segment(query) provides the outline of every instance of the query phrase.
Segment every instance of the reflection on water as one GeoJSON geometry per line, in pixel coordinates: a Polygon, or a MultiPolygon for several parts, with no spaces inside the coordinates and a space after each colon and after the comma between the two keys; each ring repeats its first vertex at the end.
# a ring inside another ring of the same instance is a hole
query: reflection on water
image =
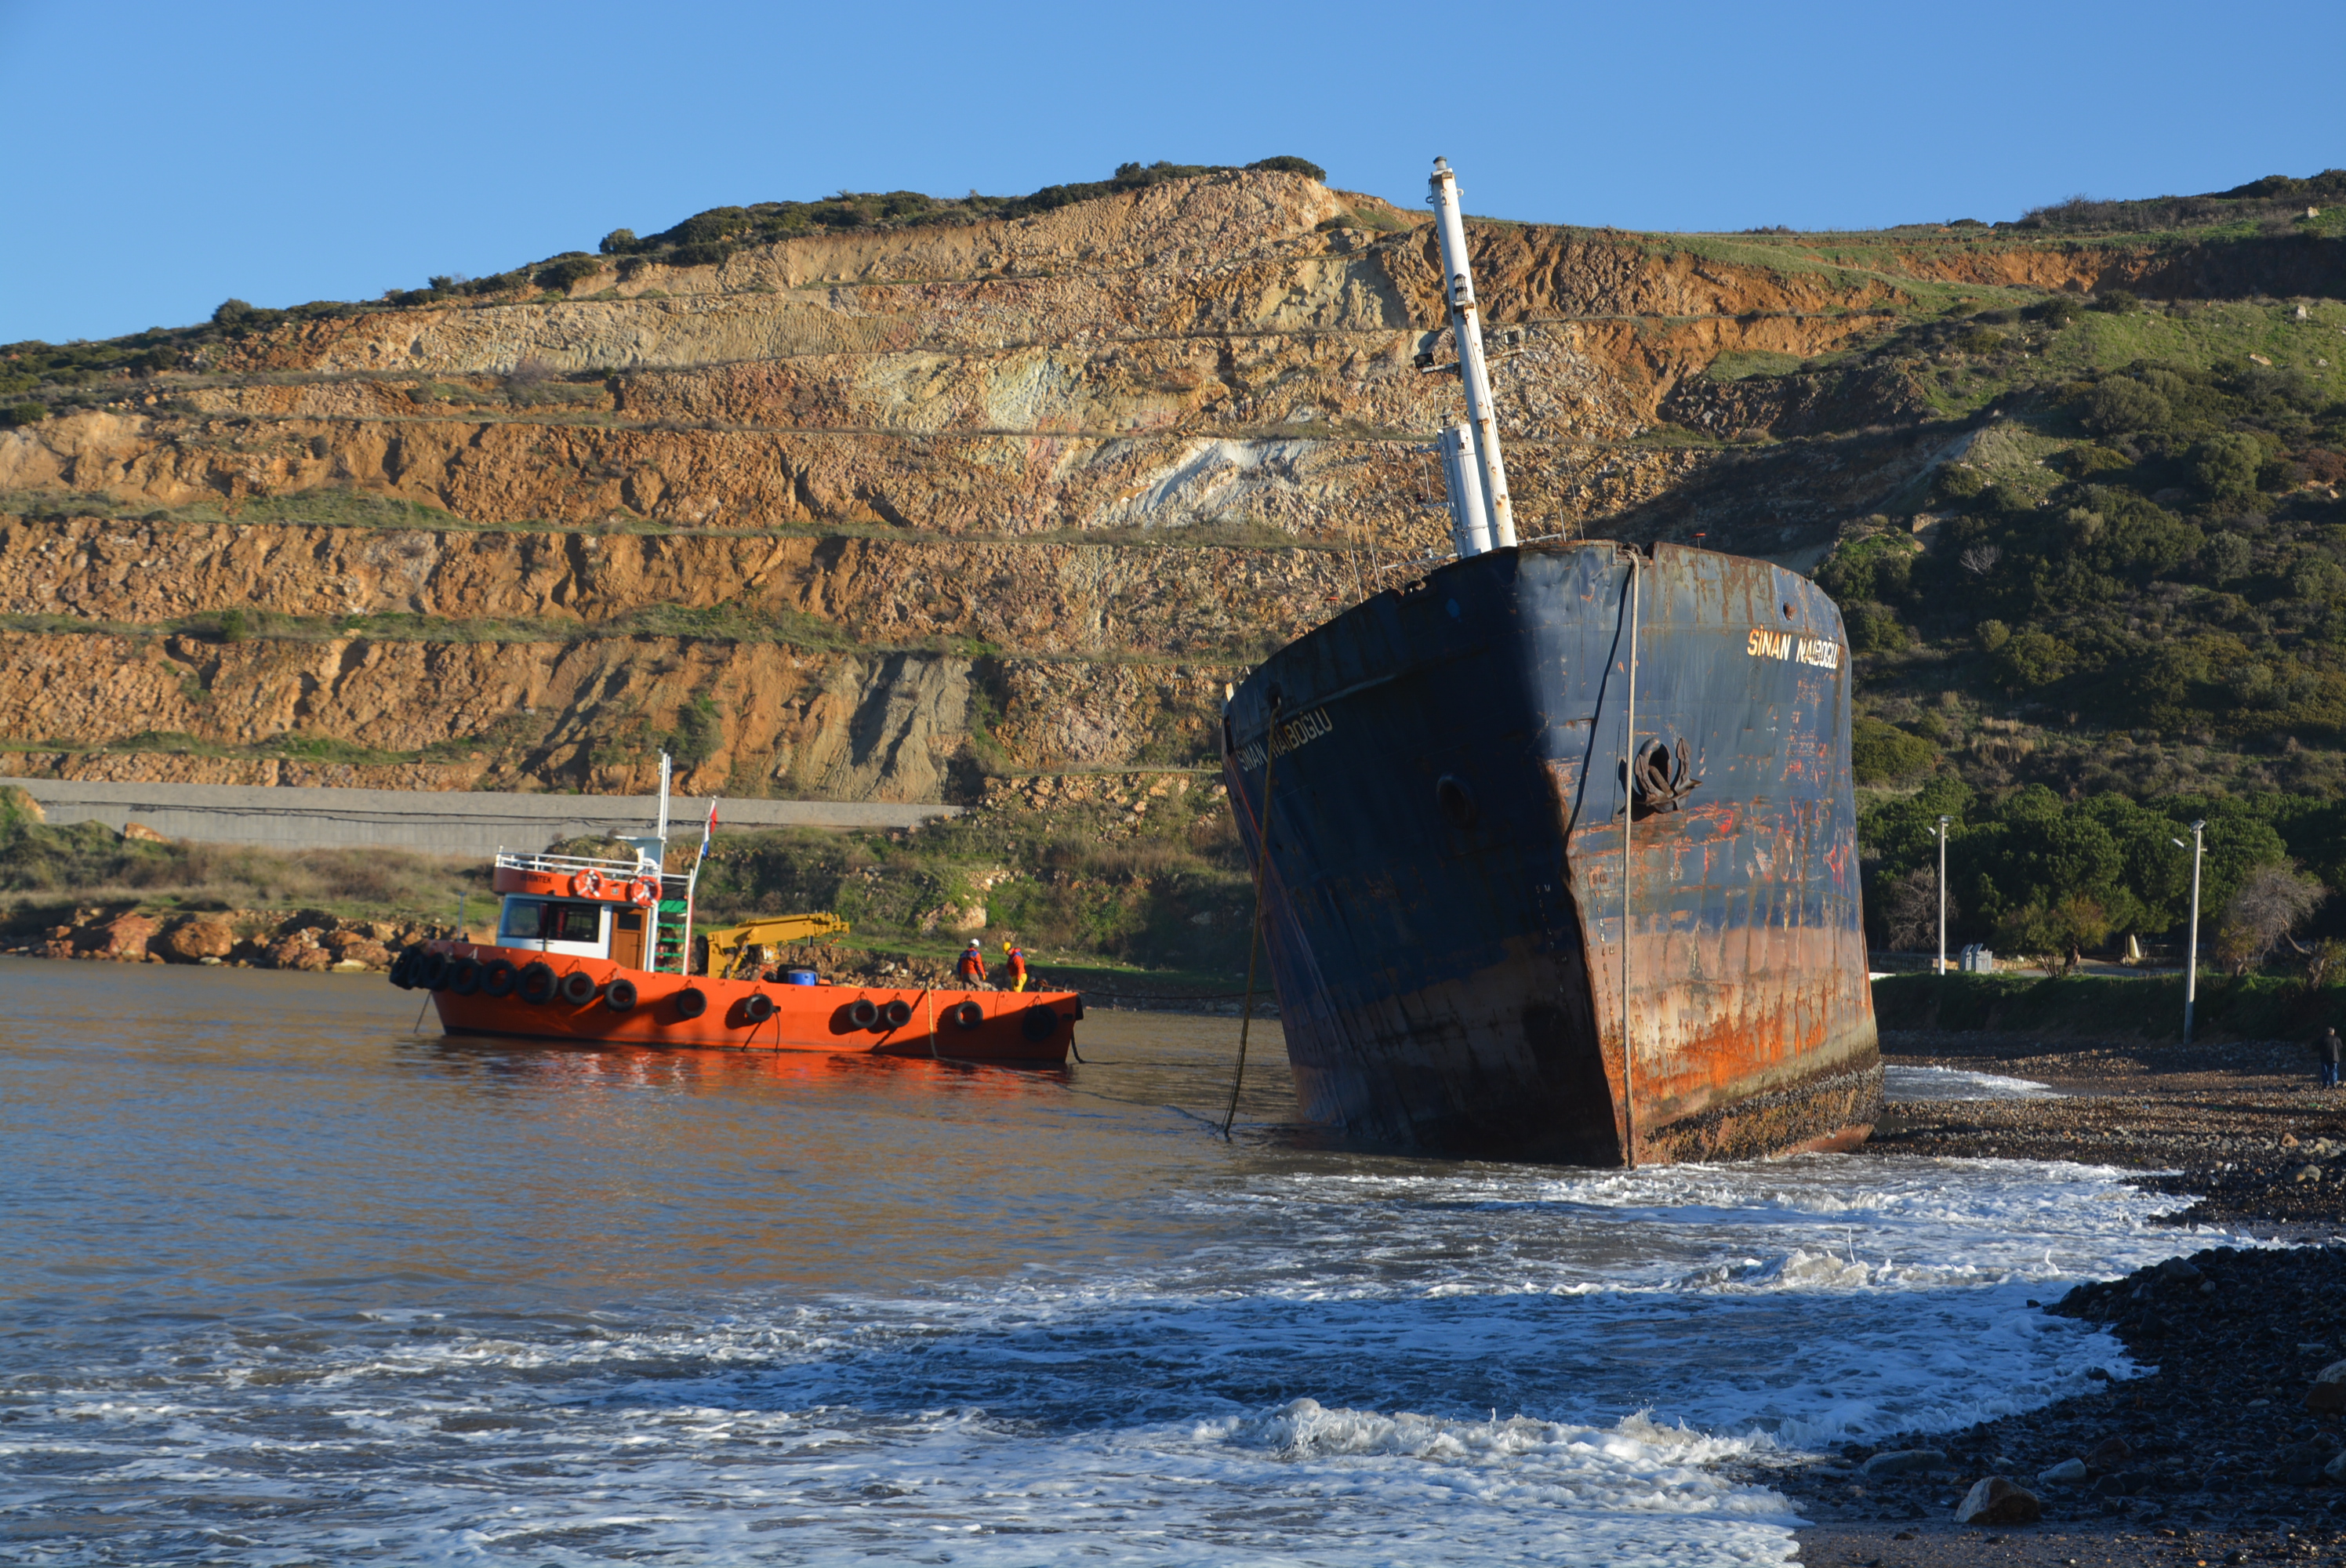
{"type": "MultiPolygon", "coordinates": [[[[587,1303],[658,1286],[880,1288],[1022,1267],[1040,1253],[1082,1253],[1106,1228],[1131,1229],[1123,1201],[1178,1172],[1245,1166],[1254,1145],[1225,1146],[1167,1105],[1219,1116],[1234,1031],[1216,1020],[1096,1013],[1081,1027],[1086,1066],[1035,1073],[891,1057],[556,1047],[413,1033],[414,999],[367,977],[11,963],[7,1072],[27,1118],[11,1133],[20,1205],[0,1254],[16,1263],[0,1293],[72,1278],[76,1296],[138,1298],[158,1279],[179,1300],[191,1289],[229,1291],[223,1304],[268,1298],[283,1283],[391,1276],[490,1285],[516,1300],[587,1303]],[[91,1169],[107,1172],[107,1223],[92,1235],[78,1183],[91,1169]]],[[[1257,1068],[1240,1116],[1257,1124],[1293,1115],[1283,1066],[1257,1068]]]]}
{"type": "Polygon", "coordinates": [[[2111,1341],[2024,1307],[2055,1278],[2128,1267],[2203,1241],[2147,1225],[2163,1204],[2079,1166],[1806,1158],[1762,1166],[1606,1173],[1393,1159],[1300,1136],[1273,1030],[1228,1144],[1216,1135],[1237,1034],[1232,1020],[1096,1013],[1078,1029],[1086,1064],[1040,1073],[895,1058],[535,1047],[415,1033],[414,999],[374,980],[0,961],[0,1557],[63,1562],[390,1560],[585,1564],[623,1559],[1225,1562],[1779,1560],[1790,1539],[1780,1500],[1718,1480],[1711,1459],[1895,1426],[1947,1426],[2080,1388],[2089,1368],[2126,1370],[2111,1341]]]}

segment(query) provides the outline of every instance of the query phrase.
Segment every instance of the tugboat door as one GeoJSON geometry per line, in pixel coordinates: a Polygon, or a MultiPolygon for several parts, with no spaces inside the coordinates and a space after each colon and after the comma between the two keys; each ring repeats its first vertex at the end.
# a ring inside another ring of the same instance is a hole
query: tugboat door
{"type": "Polygon", "coordinates": [[[644,914],[640,909],[627,908],[614,911],[614,926],[610,951],[612,961],[622,968],[641,971],[644,967],[644,914]]]}

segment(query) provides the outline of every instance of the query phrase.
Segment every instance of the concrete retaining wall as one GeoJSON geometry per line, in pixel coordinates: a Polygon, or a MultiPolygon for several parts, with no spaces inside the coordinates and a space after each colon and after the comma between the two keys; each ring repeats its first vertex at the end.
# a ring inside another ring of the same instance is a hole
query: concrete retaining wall
{"type": "MultiPolygon", "coordinates": [[[[277,849],[390,848],[420,852],[484,858],[501,848],[536,850],[556,840],[591,833],[648,834],[657,820],[658,797],[407,791],[384,789],[99,782],[26,778],[5,780],[34,796],[53,825],[97,820],[118,830],[134,820],[169,838],[270,846],[277,849]]],[[[947,805],[744,799],[719,803],[719,830],[804,825],[834,829],[909,827],[963,809],[947,805]]],[[[671,836],[693,838],[709,808],[707,799],[676,798],[671,802],[671,836]]]]}

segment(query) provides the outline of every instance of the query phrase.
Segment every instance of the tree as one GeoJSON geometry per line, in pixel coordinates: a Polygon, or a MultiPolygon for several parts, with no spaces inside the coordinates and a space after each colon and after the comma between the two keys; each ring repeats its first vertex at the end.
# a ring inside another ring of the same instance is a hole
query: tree
{"type": "MultiPolygon", "coordinates": [[[[1882,916],[1886,939],[1892,951],[1911,952],[1934,950],[1939,930],[1939,889],[1935,867],[1918,867],[1882,886],[1882,916]]],[[[1947,900],[1946,913],[1951,930],[1962,911],[1952,897],[1947,900]]]]}
{"type": "Polygon", "coordinates": [[[2324,937],[2316,942],[2310,949],[2306,950],[2304,986],[2307,992],[2318,992],[2333,974],[2340,972],[2341,961],[2346,961],[2346,942],[2335,937],[2324,937]]]}
{"type": "Polygon", "coordinates": [[[2050,976],[2071,974],[2082,960],[2084,948],[2100,943],[2108,934],[2113,922],[2100,901],[2079,894],[2067,894],[2049,903],[2032,901],[2009,911],[1996,927],[1995,944],[1998,950],[2033,956],[2050,976]]]}
{"type": "Polygon", "coordinates": [[[2218,962],[2236,978],[2257,967],[2306,920],[2329,891],[2320,884],[2280,864],[2269,864],[2251,871],[2225,904],[2217,937],[2216,952],[2218,962]]]}

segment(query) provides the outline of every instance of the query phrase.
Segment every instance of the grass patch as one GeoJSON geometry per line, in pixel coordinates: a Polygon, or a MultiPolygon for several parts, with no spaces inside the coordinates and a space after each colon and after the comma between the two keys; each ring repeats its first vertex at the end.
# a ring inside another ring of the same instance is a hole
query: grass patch
{"type": "Polygon", "coordinates": [[[984,903],[989,959],[1008,934],[1060,976],[1070,963],[1129,975],[1170,973],[1168,983],[1226,989],[1243,974],[1251,884],[1226,807],[1203,782],[1149,798],[1150,810],[1135,823],[1119,798],[1041,809],[1004,804],[913,830],[843,833],[796,829],[721,836],[701,882],[700,907],[711,923],[766,913],[828,910],[851,921],[856,946],[947,959],[967,938],[921,926],[941,906],[984,903]]]}
{"type": "Polygon", "coordinates": [[[489,870],[476,859],[449,859],[381,849],[288,851],[260,847],[180,841],[156,843],[127,840],[99,822],[58,827],[35,822],[0,799],[0,918],[20,926],[70,905],[128,906],[159,912],[301,907],[355,919],[451,920],[464,898],[476,913],[484,908],[489,870]]]}
{"type": "Polygon", "coordinates": [[[1801,370],[1805,362],[1800,356],[1767,351],[1728,351],[1713,359],[1703,373],[1712,381],[1729,382],[1749,379],[1787,375],[1801,370]]]}

